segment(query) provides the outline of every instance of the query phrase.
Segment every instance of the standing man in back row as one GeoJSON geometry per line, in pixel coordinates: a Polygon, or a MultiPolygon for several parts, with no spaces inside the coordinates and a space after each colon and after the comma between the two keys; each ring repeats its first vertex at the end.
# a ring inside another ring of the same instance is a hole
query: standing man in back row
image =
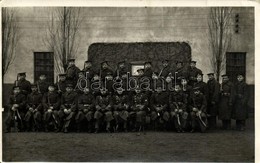
{"type": "Polygon", "coordinates": [[[80,70],[75,64],[75,59],[68,59],[68,66],[66,70],[66,79],[68,82],[73,84],[73,88],[76,86],[78,78],[78,74],[80,70]]]}
{"type": "Polygon", "coordinates": [[[17,78],[17,79],[14,84],[14,86],[19,86],[20,88],[21,93],[25,95],[26,97],[30,92],[31,94],[31,83],[27,80],[26,79],[26,72],[21,72],[23,73],[18,73],[17,78]]]}
{"type": "Polygon", "coordinates": [[[196,61],[192,61],[191,60],[190,65],[187,72],[188,72],[189,81],[189,85],[194,86],[194,83],[198,82],[197,81],[197,76],[198,74],[202,74],[202,71],[196,67],[196,61]]]}

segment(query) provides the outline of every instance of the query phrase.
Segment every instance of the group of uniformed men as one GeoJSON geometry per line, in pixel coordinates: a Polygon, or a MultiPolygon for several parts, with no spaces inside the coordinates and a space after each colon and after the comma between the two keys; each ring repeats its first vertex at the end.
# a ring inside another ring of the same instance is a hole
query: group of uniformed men
{"type": "Polygon", "coordinates": [[[40,75],[39,79],[34,85],[26,80],[26,73],[19,73],[11,94],[8,109],[8,116],[5,122],[5,132],[10,132],[13,125],[19,131],[47,131],[64,132],[75,131],[80,132],[85,131],[97,133],[104,130],[108,132],[127,131],[143,131],[145,127],[157,130],[170,130],[174,129],[177,132],[192,132],[197,131],[204,132],[208,129],[215,129],[217,116],[222,121],[222,129],[231,129],[231,119],[236,119],[236,130],[245,130],[245,121],[247,117],[247,106],[248,94],[247,85],[242,74],[237,74],[237,82],[234,84],[229,80],[228,75],[222,75],[222,82],[220,85],[214,77],[214,73],[208,73],[208,79],[207,83],[203,82],[203,75],[201,70],[196,67],[196,61],[191,61],[189,66],[186,70],[181,61],[176,61],[176,69],[172,71],[167,60],[162,61],[162,67],[160,72],[153,72],[151,62],[146,62],[143,69],[139,69],[136,79],[140,79],[139,82],[130,83],[128,79],[129,75],[125,61],[119,62],[115,73],[110,67],[106,61],[101,63],[101,68],[99,72],[94,72],[91,61],[85,61],[83,70],[80,70],[75,64],[75,59],[69,59],[66,73],[59,75],[56,84],[51,84],[46,81],[46,74],[40,75]],[[120,83],[116,87],[114,83],[120,83]]]}

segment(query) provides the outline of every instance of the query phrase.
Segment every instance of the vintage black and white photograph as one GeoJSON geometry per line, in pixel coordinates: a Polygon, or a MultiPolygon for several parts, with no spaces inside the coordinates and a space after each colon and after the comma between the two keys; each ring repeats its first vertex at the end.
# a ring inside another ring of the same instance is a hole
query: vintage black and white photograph
{"type": "Polygon", "coordinates": [[[193,6],[189,7],[177,6],[159,6],[121,7],[114,6],[31,6],[21,7],[9,6],[1,8],[2,18],[2,119],[2,162],[9,162],[127,162],[255,162],[255,16],[255,6],[193,6]]]}

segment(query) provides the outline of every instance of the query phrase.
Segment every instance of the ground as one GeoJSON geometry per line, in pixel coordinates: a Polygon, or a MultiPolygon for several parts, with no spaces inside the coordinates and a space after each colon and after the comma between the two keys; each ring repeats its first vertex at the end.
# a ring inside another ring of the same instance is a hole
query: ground
{"type": "Polygon", "coordinates": [[[254,118],[249,118],[247,125],[247,130],[243,132],[237,131],[228,131],[218,130],[206,133],[185,133],[163,132],[147,131],[145,135],[143,133],[139,136],[135,133],[114,133],[110,134],[106,133],[93,134],[83,133],[70,133],[66,134],[62,133],[7,133],[3,134],[3,161],[61,161],[172,161],[208,161],[218,161],[249,162],[254,162],[254,118]]]}

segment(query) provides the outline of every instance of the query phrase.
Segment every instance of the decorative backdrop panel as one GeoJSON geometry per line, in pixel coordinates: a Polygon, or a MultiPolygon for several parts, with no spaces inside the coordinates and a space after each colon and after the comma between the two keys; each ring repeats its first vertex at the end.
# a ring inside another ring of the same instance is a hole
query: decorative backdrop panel
{"type": "Polygon", "coordinates": [[[135,43],[95,43],[91,44],[88,50],[88,54],[89,60],[93,62],[93,66],[95,70],[99,70],[101,62],[107,60],[111,68],[115,70],[118,62],[125,60],[130,68],[131,63],[141,63],[147,61],[152,62],[152,66],[154,71],[159,72],[161,68],[162,63],[160,62],[166,59],[169,60],[170,65],[173,70],[176,67],[175,62],[178,60],[185,62],[184,63],[186,67],[191,59],[191,48],[188,43],[184,42],[137,42],[135,43]]]}

